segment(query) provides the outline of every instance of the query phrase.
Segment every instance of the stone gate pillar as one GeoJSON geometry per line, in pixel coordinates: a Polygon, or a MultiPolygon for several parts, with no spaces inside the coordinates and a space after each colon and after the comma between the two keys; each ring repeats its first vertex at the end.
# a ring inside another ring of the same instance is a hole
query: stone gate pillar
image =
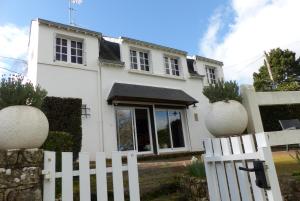
{"type": "Polygon", "coordinates": [[[42,178],[41,174],[43,166],[43,151],[39,149],[26,149],[22,150],[16,150],[0,151],[0,201],[42,201],[42,178]]]}

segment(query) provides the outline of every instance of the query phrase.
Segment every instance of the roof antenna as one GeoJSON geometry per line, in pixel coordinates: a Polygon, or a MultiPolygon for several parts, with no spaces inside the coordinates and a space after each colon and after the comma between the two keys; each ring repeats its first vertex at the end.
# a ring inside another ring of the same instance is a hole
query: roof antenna
{"type": "Polygon", "coordinates": [[[69,0],[69,24],[72,26],[76,26],[74,18],[75,12],[76,11],[73,6],[76,4],[80,5],[82,2],[82,0],[69,0]]]}

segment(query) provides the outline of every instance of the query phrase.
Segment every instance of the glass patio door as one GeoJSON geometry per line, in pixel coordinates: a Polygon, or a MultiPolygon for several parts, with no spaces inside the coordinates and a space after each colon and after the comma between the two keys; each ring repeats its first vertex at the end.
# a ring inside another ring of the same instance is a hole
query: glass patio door
{"type": "Polygon", "coordinates": [[[118,150],[121,151],[128,151],[135,150],[139,152],[152,152],[152,143],[150,130],[149,111],[147,108],[117,108],[116,111],[117,130],[118,150]]]}
{"type": "Polygon", "coordinates": [[[185,148],[185,143],[183,130],[182,123],[182,116],[181,111],[168,109],[159,109],[155,111],[156,127],[158,141],[159,149],[164,150],[169,150],[181,148],[185,148]]]}

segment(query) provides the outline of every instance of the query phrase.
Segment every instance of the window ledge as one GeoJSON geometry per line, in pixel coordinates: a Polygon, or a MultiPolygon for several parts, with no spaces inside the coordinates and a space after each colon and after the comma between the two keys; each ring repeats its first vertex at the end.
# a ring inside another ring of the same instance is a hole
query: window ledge
{"type": "Polygon", "coordinates": [[[96,71],[98,70],[92,67],[84,64],[76,64],[64,62],[57,61],[51,62],[50,63],[46,62],[39,61],[38,64],[48,65],[60,67],[69,68],[85,70],[90,71],[96,71]]]}
{"type": "Polygon", "coordinates": [[[155,74],[151,72],[147,72],[147,71],[144,72],[140,70],[137,70],[129,69],[128,72],[131,73],[144,75],[149,76],[159,77],[169,79],[174,79],[184,81],[186,81],[186,79],[182,77],[177,77],[169,75],[165,75],[155,74]]]}
{"type": "Polygon", "coordinates": [[[124,67],[125,63],[120,61],[116,61],[104,59],[99,59],[99,61],[101,65],[105,65],[115,67],[124,67]]]}
{"type": "Polygon", "coordinates": [[[190,77],[188,78],[193,79],[202,79],[206,76],[205,75],[195,74],[190,74],[190,77]]]}

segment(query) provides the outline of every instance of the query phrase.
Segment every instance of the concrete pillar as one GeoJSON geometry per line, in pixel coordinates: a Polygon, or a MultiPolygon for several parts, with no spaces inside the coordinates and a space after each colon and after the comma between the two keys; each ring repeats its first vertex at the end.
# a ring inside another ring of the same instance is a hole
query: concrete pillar
{"type": "Polygon", "coordinates": [[[42,201],[42,180],[41,173],[43,166],[43,151],[39,149],[27,149],[23,150],[16,150],[0,151],[0,201],[42,201]]]}
{"type": "Polygon", "coordinates": [[[247,129],[248,133],[253,133],[251,134],[262,132],[264,132],[264,130],[258,104],[256,98],[256,93],[254,87],[251,85],[241,85],[241,94],[243,98],[243,104],[247,111],[248,115],[248,124],[247,129]]]}

